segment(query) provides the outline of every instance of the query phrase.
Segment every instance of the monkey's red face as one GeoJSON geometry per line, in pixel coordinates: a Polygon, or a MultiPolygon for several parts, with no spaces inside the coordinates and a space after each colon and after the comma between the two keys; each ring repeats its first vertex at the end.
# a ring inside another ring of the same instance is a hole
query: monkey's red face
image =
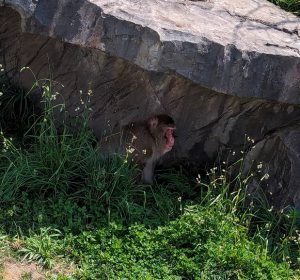
{"type": "Polygon", "coordinates": [[[167,152],[171,151],[172,148],[175,142],[174,135],[173,136],[174,130],[174,128],[170,127],[168,127],[165,134],[166,143],[165,146],[165,150],[163,151],[167,152]]]}

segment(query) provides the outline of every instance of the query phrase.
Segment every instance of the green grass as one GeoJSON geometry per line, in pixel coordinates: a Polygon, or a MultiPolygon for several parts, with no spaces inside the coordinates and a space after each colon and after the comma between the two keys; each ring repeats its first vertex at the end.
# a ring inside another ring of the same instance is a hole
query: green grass
{"type": "Polygon", "coordinates": [[[300,1],[298,0],[268,0],[271,2],[279,6],[283,9],[287,11],[291,12],[297,15],[298,16],[300,16],[300,1]]]}
{"type": "MultiPolygon", "coordinates": [[[[71,120],[63,117],[59,126],[55,125],[54,111],[60,109],[59,104],[53,109],[53,81],[43,80],[36,83],[42,90],[42,102],[44,114],[33,117],[28,121],[27,107],[14,106],[21,115],[20,122],[31,123],[23,134],[18,133],[11,139],[11,130],[6,124],[2,125],[0,160],[0,249],[13,257],[36,262],[51,271],[49,279],[235,279],[299,279],[299,213],[290,208],[280,212],[271,209],[261,195],[248,197],[245,193],[250,177],[244,178],[239,174],[235,177],[229,176],[230,170],[236,166],[221,165],[212,169],[202,178],[190,174],[183,169],[171,169],[158,172],[158,180],[153,186],[141,185],[136,182],[137,169],[127,164],[126,156],[103,157],[93,135],[87,126],[88,116],[71,120]],[[69,268],[56,273],[57,267],[69,268]]],[[[84,110],[89,110],[89,95],[81,94],[84,110]]],[[[8,94],[4,90],[0,100],[8,94]]],[[[242,160],[234,165],[242,164],[242,160]]]]}

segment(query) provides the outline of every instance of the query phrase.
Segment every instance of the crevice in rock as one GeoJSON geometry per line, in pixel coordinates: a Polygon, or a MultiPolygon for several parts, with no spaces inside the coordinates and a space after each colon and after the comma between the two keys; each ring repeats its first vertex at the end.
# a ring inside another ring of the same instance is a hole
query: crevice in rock
{"type": "Polygon", "coordinates": [[[297,35],[298,38],[300,38],[299,33],[299,31],[295,29],[296,30],[289,30],[286,28],[277,26],[286,22],[281,22],[276,24],[272,24],[262,20],[253,18],[248,16],[241,15],[230,12],[232,11],[226,10],[226,11],[230,16],[239,18],[243,22],[249,21],[261,24],[271,29],[274,29],[278,31],[286,33],[290,35],[297,35]]]}
{"type": "Polygon", "coordinates": [[[276,44],[267,43],[264,45],[269,46],[276,47],[281,49],[285,49],[286,48],[291,49],[291,50],[296,52],[296,53],[300,55],[300,50],[296,48],[291,47],[287,45],[283,46],[280,46],[276,44]]]}

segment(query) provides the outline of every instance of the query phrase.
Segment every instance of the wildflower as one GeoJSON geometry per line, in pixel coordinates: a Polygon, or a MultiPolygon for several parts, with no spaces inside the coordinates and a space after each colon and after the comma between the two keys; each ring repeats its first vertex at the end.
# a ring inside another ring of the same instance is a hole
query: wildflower
{"type": "Polygon", "coordinates": [[[247,137],[247,141],[253,143],[255,142],[254,139],[253,139],[248,136],[247,137]]]}
{"type": "Polygon", "coordinates": [[[271,224],[270,223],[266,223],[265,227],[267,231],[269,231],[271,227],[271,224]]]}
{"type": "Polygon", "coordinates": [[[131,143],[136,139],[138,138],[134,135],[133,134],[131,141],[131,143]]]}
{"type": "Polygon", "coordinates": [[[266,180],[271,176],[267,173],[265,174],[264,175],[260,180],[261,181],[266,180]]]}
{"type": "Polygon", "coordinates": [[[7,212],[7,213],[9,216],[13,216],[14,214],[14,210],[13,209],[9,209],[7,212]]]}
{"type": "Polygon", "coordinates": [[[0,92],[0,96],[3,96],[3,92],[0,92]]]}
{"type": "Polygon", "coordinates": [[[257,165],[257,169],[261,169],[263,165],[262,166],[262,162],[261,162],[257,165]]]}
{"type": "Polygon", "coordinates": [[[126,149],[127,153],[131,154],[136,150],[134,148],[130,147],[126,149]]]}

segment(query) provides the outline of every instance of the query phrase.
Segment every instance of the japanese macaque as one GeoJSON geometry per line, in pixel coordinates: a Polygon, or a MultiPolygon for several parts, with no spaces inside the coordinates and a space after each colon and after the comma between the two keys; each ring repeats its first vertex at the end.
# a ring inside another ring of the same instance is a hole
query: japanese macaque
{"type": "Polygon", "coordinates": [[[124,153],[128,154],[129,160],[135,163],[142,171],[141,180],[143,183],[152,184],[153,180],[155,166],[158,161],[163,155],[171,150],[174,144],[174,136],[175,124],[173,119],[167,115],[160,114],[162,115],[156,115],[143,122],[134,122],[122,127],[120,132],[104,138],[101,144],[105,151],[124,153]]]}

